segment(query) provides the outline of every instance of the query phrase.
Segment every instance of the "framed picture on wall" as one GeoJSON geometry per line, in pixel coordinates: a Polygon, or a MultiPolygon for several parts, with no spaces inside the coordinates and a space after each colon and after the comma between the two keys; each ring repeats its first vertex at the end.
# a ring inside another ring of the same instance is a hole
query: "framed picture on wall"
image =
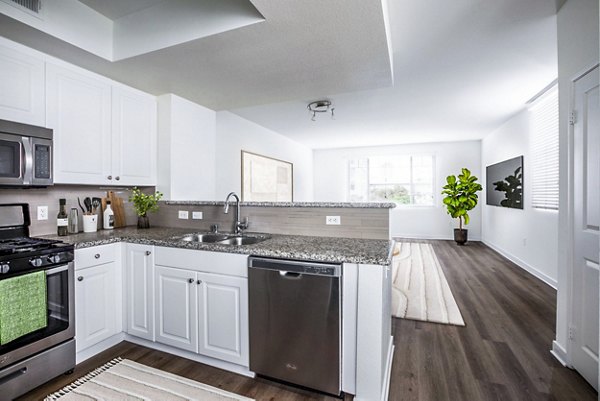
{"type": "Polygon", "coordinates": [[[241,152],[242,170],[241,174],[242,180],[242,200],[247,202],[251,201],[260,202],[293,202],[293,163],[249,152],[242,150],[241,152]]]}

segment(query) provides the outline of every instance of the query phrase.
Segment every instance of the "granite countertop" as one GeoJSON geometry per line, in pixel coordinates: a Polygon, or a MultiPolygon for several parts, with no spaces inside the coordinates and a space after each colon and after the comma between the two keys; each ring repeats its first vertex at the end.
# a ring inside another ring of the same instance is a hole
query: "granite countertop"
{"type": "MultiPolygon", "coordinates": [[[[391,241],[386,240],[322,237],[291,235],[268,234],[271,238],[255,244],[241,246],[212,243],[204,243],[183,241],[179,238],[185,235],[198,232],[190,229],[155,227],[140,230],[135,227],[128,227],[112,230],[101,230],[95,233],[81,233],[73,235],[59,237],[55,235],[44,236],[41,238],[55,239],[74,244],[77,249],[119,242],[123,242],[189,249],[244,254],[268,257],[336,263],[340,262],[385,265],[389,265],[391,261],[391,241]]],[[[249,237],[254,234],[248,233],[249,237]]]]}
{"type": "MultiPolygon", "coordinates": [[[[240,202],[240,206],[259,207],[281,207],[314,208],[368,208],[391,209],[396,207],[396,203],[390,202],[240,202]]],[[[222,206],[226,203],[223,201],[164,201],[165,204],[170,205],[210,206],[222,206]]]]}

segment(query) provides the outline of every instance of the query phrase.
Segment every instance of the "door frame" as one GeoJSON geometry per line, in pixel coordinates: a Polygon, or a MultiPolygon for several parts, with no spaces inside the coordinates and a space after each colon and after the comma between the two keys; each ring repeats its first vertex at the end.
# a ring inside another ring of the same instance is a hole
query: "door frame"
{"type": "MultiPolygon", "coordinates": [[[[575,266],[574,243],[575,238],[574,233],[575,228],[574,215],[574,149],[575,126],[568,123],[568,136],[567,140],[568,146],[567,165],[568,169],[567,178],[567,188],[568,192],[567,201],[568,240],[567,255],[568,264],[567,285],[567,329],[569,333],[573,324],[573,320],[576,313],[573,296],[574,270],[575,266]]],[[[569,93],[569,117],[574,110],[575,102],[575,91],[576,82],[592,71],[600,66],[600,63],[596,62],[581,70],[571,78],[569,93]]],[[[573,354],[573,342],[568,334],[566,345],[566,363],[569,368],[574,369],[572,362],[573,354]]],[[[598,287],[600,293],[600,281],[598,287]]]]}

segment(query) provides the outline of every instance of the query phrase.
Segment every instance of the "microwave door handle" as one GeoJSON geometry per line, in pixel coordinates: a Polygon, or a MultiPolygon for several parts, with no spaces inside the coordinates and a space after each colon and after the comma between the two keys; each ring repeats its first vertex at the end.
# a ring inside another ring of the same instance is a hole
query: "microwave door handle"
{"type": "Polygon", "coordinates": [[[33,152],[31,138],[27,137],[22,137],[22,155],[21,162],[23,178],[23,185],[29,185],[32,183],[33,171],[33,152]]]}

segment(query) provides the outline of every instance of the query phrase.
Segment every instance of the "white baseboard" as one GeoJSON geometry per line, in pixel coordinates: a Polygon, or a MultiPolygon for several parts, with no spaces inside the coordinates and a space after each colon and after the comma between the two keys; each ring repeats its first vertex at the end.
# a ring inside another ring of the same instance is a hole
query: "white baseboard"
{"type": "Polygon", "coordinates": [[[531,274],[553,288],[557,290],[557,281],[544,273],[503,249],[498,247],[487,241],[483,240],[482,242],[487,246],[494,250],[520,267],[524,270],[531,274]]]}
{"type": "Polygon", "coordinates": [[[562,347],[555,339],[552,344],[552,348],[550,352],[564,367],[571,367],[569,363],[568,362],[568,358],[567,353],[564,347],[562,347]]]}
{"type": "Polygon", "coordinates": [[[395,347],[393,343],[393,336],[391,336],[389,346],[385,374],[383,382],[382,397],[382,401],[388,401],[389,396],[389,392],[391,380],[391,375],[393,360],[393,356],[395,347]]]}

